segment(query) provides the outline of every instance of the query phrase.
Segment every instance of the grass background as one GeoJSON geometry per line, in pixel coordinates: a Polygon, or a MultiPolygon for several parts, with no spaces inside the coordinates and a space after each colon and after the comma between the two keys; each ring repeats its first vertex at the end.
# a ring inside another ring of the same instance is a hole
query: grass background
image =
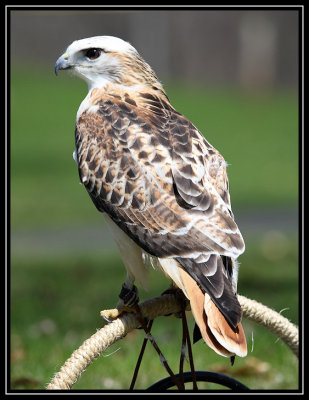
{"type": "MultiPolygon", "coordinates": [[[[80,229],[84,226],[104,226],[86,192],[79,184],[76,166],[72,159],[74,144],[74,122],[77,109],[86,92],[85,84],[62,73],[56,80],[52,70],[31,66],[14,64],[11,72],[10,167],[10,212],[11,234],[10,262],[11,389],[43,389],[64,362],[81,343],[105,324],[98,315],[101,309],[114,307],[125,272],[118,254],[104,247],[90,253],[80,248],[60,255],[52,250],[44,257],[35,247],[25,255],[15,250],[14,243],[14,232],[46,232],[55,227],[60,230],[69,227],[80,229]]],[[[211,88],[194,85],[184,86],[172,82],[165,85],[172,104],[194,122],[207,138],[224,156],[229,165],[228,169],[234,214],[243,210],[273,210],[298,207],[298,107],[296,94],[285,92],[257,93],[241,93],[233,88],[211,88]]],[[[240,257],[239,292],[279,311],[294,323],[298,324],[298,243],[297,232],[270,232],[246,239],[246,252],[240,257]]],[[[229,360],[218,356],[200,341],[193,346],[196,369],[221,372],[234,377],[255,390],[296,390],[298,386],[298,361],[285,345],[264,329],[244,320],[248,344],[248,356],[243,359],[237,358],[234,366],[230,367],[229,360]]],[[[142,331],[137,330],[110,348],[83,373],[73,389],[104,389],[115,390],[128,389],[143,338],[142,331]]],[[[162,317],[155,320],[153,333],[173,370],[177,370],[181,337],[181,322],[173,317],[162,317]]],[[[146,352],[135,389],[144,389],[167,375],[150,345],[146,352]]],[[[158,272],[150,270],[150,292],[140,291],[141,298],[145,299],[160,294],[168,285],[167,280],[158,272]]],[[[189,314],[191,330],[194,322],[189,314]]],[[[209,384],[206,389],[214,388],[209,384]]]]}

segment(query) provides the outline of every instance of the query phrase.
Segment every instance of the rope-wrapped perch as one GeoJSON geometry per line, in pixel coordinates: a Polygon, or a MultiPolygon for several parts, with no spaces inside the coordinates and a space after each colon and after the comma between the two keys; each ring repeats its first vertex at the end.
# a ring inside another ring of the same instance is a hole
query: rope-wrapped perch
{"type": "MultiPolygon", "coordinates": [[[[117,341],[125,336],[131,331],[140,325],[136,314],[132,313],[125,313],[115,320],[98,331],[83,343],[71,356],[64,364],[48,385],[46,390],[69,390],[77,380],[83,371],[100,355],[109,347],[117,341]]],[[[298,328],[284,317],[275,311],[255,301],[242,296],[238,295],[238,299],[241,305],[243,312],[243,316],[267,328],[278,337],[298,356],[298,328]]],[[[156,317],[179,312],[181,308],[176,296],[172,294],[166,294],[146,301],[139,305],[143,316],[151,320],[155,319],[156,317]]]]}
{"type": "Polygon", "coordinates": [[[238,299],[242,308],[243,314],[244,317],[255,322],[260,325],[264,326],[271,332],[279,338],[291,349],[294,354],[298,357],[299,345],[299,338],[298,327],[290,322],[287,318],[283,317],[282,315],[258,302],[254,300],[249,299],[243,296],[238,295],[238,299]]]}

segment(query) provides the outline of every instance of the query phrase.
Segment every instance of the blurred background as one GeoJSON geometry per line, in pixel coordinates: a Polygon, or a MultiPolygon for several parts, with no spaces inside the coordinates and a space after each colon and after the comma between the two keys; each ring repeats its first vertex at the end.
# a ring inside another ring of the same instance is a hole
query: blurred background
{"type": "MultiPolygon", "coordinates": [[[[239,293],[273,308],[298,325],[298,142],[298,94],[300,11],[296,9],[233,9],[165,10],[103,9],[97,10],[45,9],[11,9],[8,15],[10,62],[10,131],[11,313],[11,389],[43,389],[64,362],[81,343],[104,324],[99,315],[99,310],[115,306],[125,273],[120,257],[100,214],[96,210],[84,188],[80,185],[76,165],[73,160],[75,114],[87,91],[87,84],[62,71],[56,79],[54,72],[54,63],[73,40],[99,35],[117,36],[130,42],[153,68],[163,84],[174,107],[190,119],[227,161],[233,211],[246,243],[246,251],[240,258],[239,293]]],[[[196,369],[220,372],[232,376],[256,390],[298,389],[298,361],[286,346],[264,329],[248,321],[243,321],[248,343],[248,356],[231,367],[228,360],[217,355],[200,341],[193,346],[196,369]]],[[[143,338],[142,331],[135,331],[111,348],[88,368],[72,389],[128,389],[143,338]]],[[[177,371],[181,337],[181,322],[173,317],[161,317],[154,322],[153,332],[172,369],[177,371]]],[[[167,375],[155,352],[148,347],[135,388],[144,389],[167,375]]],[[[170,284],[161,273],[151,269],[149,291],[140,290],[141,301],[159,294],[170,284]]],[[[194,321],[189,316],[191,329],[194,321]]],[[[215,388],[208,384],[205,389],[215,388]]]]}

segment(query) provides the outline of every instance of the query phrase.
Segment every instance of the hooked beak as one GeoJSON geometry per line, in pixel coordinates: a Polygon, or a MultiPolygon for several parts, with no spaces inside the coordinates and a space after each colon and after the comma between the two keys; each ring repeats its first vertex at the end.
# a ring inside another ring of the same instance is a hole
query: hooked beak
{"type": "Polygon", "coordinates": [[[61,56],[60,56],[56,62],[55,67],[55,72],[56,76],[58,75],[58,71],[61,70],[68,69],[72,67],[73,66],[68,63],[68,55],[69,54],[65,53],[61,56]]]}

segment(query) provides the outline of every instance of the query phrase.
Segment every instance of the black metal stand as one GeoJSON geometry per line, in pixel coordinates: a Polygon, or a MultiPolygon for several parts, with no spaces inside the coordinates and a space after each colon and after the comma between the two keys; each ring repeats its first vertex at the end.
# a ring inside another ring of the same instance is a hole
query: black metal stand
{"type": "MultiPolygon", "coordinates": [[[[243,384],[236,380],[232,378],[222,374],[205,371],[195,371],[196,380],[200,382],[209,382],[217,384],[230,389],[236,392],[246,392],[251,390],[243,384]]],[[[167,377],[157,382],[146,389],[148,391],[164,391],[175,386],[175,384],[171,378],[172,377],[167,377]]],[[[183,377],[184,383],[193,382],[192,377],[192,372],[184,372],[183,377]]],[[[180,376],[177,373],[176,377],[180,376]]]]}
{"type": "Polygon", "coordinates": [[[182,341],[179,365],[179,374],[174,374],[170,368],[166,360],[158,346],[154,338],[150,333],[153,321],[149,321],[147,325],[140,312],[140,322],[146,334],[134,372],[130,387],[130,390],[134,390],[135,383],[147,343],[149,340],[159,355],[164,367],[170,376],[155,383],[145,390],[154,392],[163,391],[174,387],[178,391],[182,392],[187,391],[185,387],[185,383],[192,383],[192,388],[188,391],[198,391],[197,382],[207,382],[217,384],[230,389],[235,392],[246,392],[250,390],[248,387],[236,380],[228,376],[218,373],[206,371],[195,371],[193,360],[193,355],[191,347],[191,343],[185,311],[186,307],[186,300],[182,292],[179,291],[181,297],[179,300],[182,304],[180,315],[182,322],[182,341]],[[186,348],[187,347],[191,371],[189,372],[183,372],[186,348]]]}

